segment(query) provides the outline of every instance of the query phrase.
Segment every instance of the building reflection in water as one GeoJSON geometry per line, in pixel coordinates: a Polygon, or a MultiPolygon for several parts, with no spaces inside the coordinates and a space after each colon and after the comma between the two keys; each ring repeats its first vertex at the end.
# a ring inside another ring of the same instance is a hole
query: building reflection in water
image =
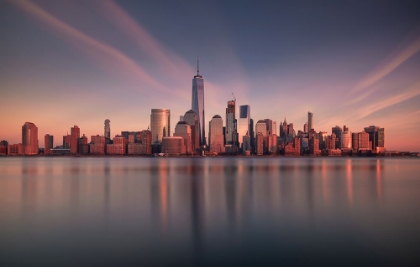
{"type": "Polygon", "coordinates": [[[347,190],[347,196],[350,208],[351,207],[353,207],[353,185],[352,166],[352,161],[351,159],[347,159],[346,162],[346,176],[347,186],[346,184],[347,190]]]}
{"type": "Polygon", "coordinates": [[[381,168],[381,162],[378,158],[376,161],[376,181],[377,195],[380,201],[382,200],[382,185],[381,168]]]}
{"type": "Polygon", "coordinates": [[[21,174],[21,195],[22,215],[25,217],[28,213],[32,213],[36,211],[37,202],[38,194],[38,181],[37,176],[38,172],[36,163],[30,159],[22,158],[21,163],[22,161],[21,174]]]}

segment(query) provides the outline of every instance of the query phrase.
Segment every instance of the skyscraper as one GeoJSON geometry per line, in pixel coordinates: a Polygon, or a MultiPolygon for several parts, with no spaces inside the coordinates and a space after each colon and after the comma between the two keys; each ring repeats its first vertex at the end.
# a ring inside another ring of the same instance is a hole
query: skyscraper
{"type": "Polygon", "coordinates": [[[51,150],[53,147],[53,136],[48,134],[46,134],[44,138],[44,153],[45,155],[52,154],[52,150],[51,150]]]}
{"type": "Polygon", "coordinates": [[[80,136],[80,129],[77,125],[73,125],[75,126],[71,128],[70,143],[70,153],[75,154],[79,153],[78,152],[78,143],[80,136]]]}
{"type": "Polygon", "coordinates": [[[205,131],[205,125],[204,102],[204,82],[203,78],[199,73],[199,62],[197,57],[197,73],[194,77],[192,81],[192,110],[195,111],[198,117],[199,135],[200,145],[203,146],[206,144],[205,131]]]}
{"type": "Polygon", "coordinates": [[[235,115],[236,105],[236,101],[234,100],[232,100],[227,102],[226,115],[226,130],[225,134],[226,138],[226,144],[233,144],[234,136],[234,129],[235,131],[234,122],[236,118],[235,115]]]}
{"type": "Polygon", "coordinates": [[[312,112],[308,112],[308,132],[312,130],[310,129],[314,129],[313,120],[313,114],[312,112]]]}
{"type": "Polygon", "coordinates": [[[370,127],[365,127],[365,132],[369,134],[369,141],[371,142],[371,146],[370,149],[376,152],[381,152],[385,150],[384,141],[384,128],[380,128],[379,126],[368,126],[370,127]]]}
{"type": "Polygon", "coordinates": [[[241,147],[243,140],[243,136],[246,136],[248,132],[249,134],[250,128],[250,106],[248,105],[241,105],[240,108],[239,119],[237,122],[238,142],[238,146],[241,147]]]}
{"type": "Polygon", "coordinates": [[[190,110],[186,112],[184,116],[184,121],[188,123],[190,125],[191,129],[191,141],[192,145],[191,148],[193,152],[200,147],[199,132],[198,121],[198,117],[195,111],[191,110],[190,110]]]}
{"type": "Polygon", "coordinates": [[[106,119],[104,123],[104,134],[105,138],[111,139],[110,138],[110,120],[108,119],[106,119]]]}
{"type": "Polygon", "coordinates": [[[214,152],[218,153],[223,152],[225,151],[224,147],[223,136],[223,120],[220,115],[215,115],[209,123],[209,140],[210,152],[214,152]]]}
{"type": "Polygon", "coordinates": [[[162,138],[165,137],[170,137],[170,110],[168,109],[152,109],[151,112],[151,121],[150,123],[152,135],[152,143],[162,143],[162,138]]]}
{"type": "Polygon", "coordinates": [[[34,155],[38,154],[39,147],[38,138],[38,129],[35,124],[34,124],[30,122],[25,122],[25,123],[22,127],[22,140],[23,154],[28,155],[34,155]]]}

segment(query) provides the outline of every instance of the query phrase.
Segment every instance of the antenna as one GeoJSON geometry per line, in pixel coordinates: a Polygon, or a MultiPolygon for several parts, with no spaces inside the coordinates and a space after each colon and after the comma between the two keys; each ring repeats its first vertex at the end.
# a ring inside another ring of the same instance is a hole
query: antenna
{"type": "Polygon", "coordinates": [[[232,96],[233,96],[235,103],[236,101],[236,99],[232,91],[232,96]]]}
{"type": "Polygon", "coordinates": [[[197,75],[199,75],[199,56],[197,56],[197,75]]]}

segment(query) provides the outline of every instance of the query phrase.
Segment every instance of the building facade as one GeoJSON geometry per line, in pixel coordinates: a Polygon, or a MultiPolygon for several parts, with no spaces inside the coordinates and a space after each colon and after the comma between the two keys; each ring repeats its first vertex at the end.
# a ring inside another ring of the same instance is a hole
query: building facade
{"type": "Polygon", "coordinates": [[[248,105],[241,105],[239,109],[239,118],[237,122],[238,143],[238,147],[242,148],[243,136],[245,136],[250,133],[250,106],[248,105]]]}
{"type": "Polygon", "coordinates": [[[192,143],[191,136],[192,136],[191,132],[191,128],[189,124],[187,122],[183,121],[179,121],[176,126],[174,136],[178,136],[184,138],[184,142],[186,153],[187,154],[191,154],[193,151],[192,147],[192,143]]]}
{"type": "Polygon", "coordinates": [[[26,155],[37,155],[38,153],[39,148],[38,135],[38,129],[35,124],[34,124],[30,122],[25,122],[25,123],[22,127],[22,138],[23,154],[26,155]]]}
{"type": "Polygon", "coordinates": [[[163,153],[171,155],[179,155],[184,154],[186,153],[186,149],[184,143],[184,138],[179,136],[175,136],[173,137],[163,137],[162,142],[161,153],[163,153]]]}
{"type": "Polygon", "coordinates": [[[108,139],[110,139],[110,120],[108,119],[107,118],[104,122],[104,137],[108,139]]]}
{"type": "Polygon", "coordinates": [[[198,61],[197,62],[197,73],[192,80],[192,107],[191,109],[197,113],[198,119],[199,136],[200,146],[202,146],[206,145],[205,128],[205,119],[204,96],[204,81],[203,77],[199,74],[199,70],[198,61]]]}
{"type": "Polygon", "coordinates": [[[223,120],[220,115],[215,115],[209,123],[209,140],[210,152],[215,153],[221,153],[225,152],[224,146],[223,129],[223,120]]]}
{"type": "Polygon", "coordinates": [[[312,112],[308,112],[308,123],[307,121],[308,125],[308,131],[306,132],[312,131],[310,130],[314,129],[313,120],[313,114],[312,112]]]}
{"type": "Polygon", "coordinates": [[[150,123],[151,127],[152,139],[152,143],[162,143],[162,138],[164,137],[168,137],[171,135],[170,130],[170,110],[168,109],[152,109],[151,112],[151,121],[150,123]]]}
{"type": "Polygon", "coordinates": [[[52,154],[52,150],[50,150],[54,148],[53,143],[53,136],[48,134],[46,134],[44,138],[44,154],[46,155],[50,155],[52,154]]]}
{"type": "Polygon", "coordinates": [[[226,115],[226,130],[225,132],[226,144],[235,145],[233,141],[237,139],[233,136],[236,134],[235,124],[236,116],[236,100],[232,100],[227,102],[226,115]]]}
{"type": "Polygon", "coordinates": [[[70,153],[73,154],[77,154],[78,152],[78,144],[80,136],[80,129],[77,125],[73,125],[75,126],[71,128],[70,145],[70,153]]]}
{"type": "Polygon", "coordinates": [[[188,123],[190,125],[191,131],[191,143],[192,141],[191,147],[192,151],[195,151],[200,148],[199,130],[198,121],[198,116],[195,111],[191,110],[190,110],[186,112],[184,116],[184,121],[188,123]]]}

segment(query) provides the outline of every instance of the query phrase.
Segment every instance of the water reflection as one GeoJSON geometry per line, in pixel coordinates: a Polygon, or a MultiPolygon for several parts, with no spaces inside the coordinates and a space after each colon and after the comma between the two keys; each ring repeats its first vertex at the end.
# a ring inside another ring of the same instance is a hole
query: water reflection
{"type": "MultiPolygon", "coordinates": [[[[277,258],[266,245],[271,244],[298,249],[318,249],[298,240],[307,235],[321,243],[319,236],[327,236],[324,246],[328,247],[361,233],[373,241],[361,236],[355,242],[365,249],[369,249],[369,242],[376,242],[373,233],[393,232],[393,228],[403,224],[408,235],[419,234],[417,228],[406,227],[413,222],[420,223],[420,219],[413,204],[419,201],[420,181],[413,180],[411,174],[419,171],[417,161],[400,161],[392,159],[310,158],[246,158],[204,159],[78,158],[7,158],[0,163],[5,172],[0,173],[0,228],[18,235],[31,234],[39,245],[52,248],[57,237],[69,232],[80,240],[85,240],[86,245],[104,253],[103,246],[95,240],[100,240],[112,248],[108,251],[120,251],[114,245],[126,242],[127,251],[134,252],[124,255],[136,262],[151,263],[159,253],[165,254],[169,262],[175,261],[184,265],[199,265],[211,262],[213,257],[220,257],[225,260],[247,258],[251,260],[254,250],[268,258],[277,258]],[[133,253],[139,249],[146,250],[150,253],[133,253]],[[331,235],[331,228],[340,232],[335,235],[331,235]],[[20,213],[20,217],[10,215],[20,213]],[[409,223],[405,218],[411,218],[409,223]]],[[[31,245],[7,235],[3,231],[0,235],[0,250],[19,253],[11,250],[22,246],[32,250],[31,245]]],[[[107,257],[111,260],[114,254],[110,253],[107,257]]],[[[397,232],[392,238],[398,238],[397,232]]]]}

